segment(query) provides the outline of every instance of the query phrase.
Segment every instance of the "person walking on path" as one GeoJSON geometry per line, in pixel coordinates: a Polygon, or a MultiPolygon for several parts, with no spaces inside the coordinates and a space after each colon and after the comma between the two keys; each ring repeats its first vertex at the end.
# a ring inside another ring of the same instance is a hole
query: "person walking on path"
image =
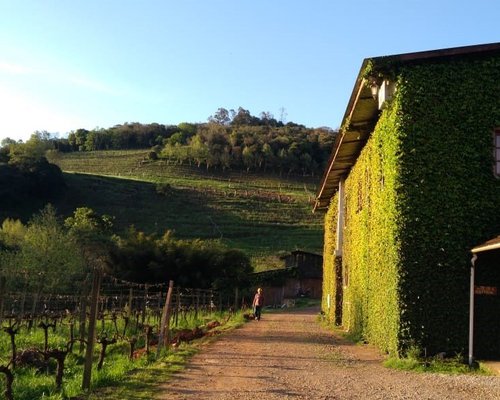
{"type": "Polygon", "coordinates": [[[258,288],[256,293],[254,297],[252,306],[253,306],[255,320],[256,320],[260,321],[261,317],[261,312],[264,301],[264,297],[262,293],[262,289],[258,288]]]}

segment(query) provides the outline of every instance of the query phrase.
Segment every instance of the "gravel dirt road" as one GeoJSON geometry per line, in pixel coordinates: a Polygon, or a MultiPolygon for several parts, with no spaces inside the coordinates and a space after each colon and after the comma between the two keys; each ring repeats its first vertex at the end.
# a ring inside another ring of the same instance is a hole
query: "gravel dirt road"
{"type": "Polygon", "coordinates": [[[317,310],[307,309],[293,312],[264,313],[261,321],[252,321],[212,343],[193,358],[187,368],[162,385],[162,399],[246,399],[250,400],[297,399],[325,400],[348,399],[500,399],[500,376],[470,376],[466,375],[452,376],[441,374],[421,374],[391,370],[382,366],[382,358],[372,347],[352,345],[336,336],[316,322],[317,310]]]}

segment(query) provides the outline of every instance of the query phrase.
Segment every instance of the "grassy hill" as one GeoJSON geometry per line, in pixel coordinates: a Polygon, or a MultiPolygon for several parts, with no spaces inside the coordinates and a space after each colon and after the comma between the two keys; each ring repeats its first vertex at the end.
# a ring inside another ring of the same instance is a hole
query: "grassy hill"
{"type": "Polygon", "coordinates": [[[322,252],[322,217],[311,212],[317,180],[310,177],[284,177],[235,171],[226,172],[209,170],[192,166],[168,165],[165,160],[145,161],[147,151],[107,151],[72,153],[59,153],[51,156],[50,161],[60,166],[65,173],[68,189],[65,196],[54,203],[59,211],[68,216],[76,207],[87,206],[98,212],[116,216],[115,224],[118,229],[125,230],[130,225],[149,233],[173,229],[177,238],[219,238],[230,246],[244,250],[251,255],[256,269],[266,269],[275,263],[280,252],[298,249],[316,252],[322,252]]]}

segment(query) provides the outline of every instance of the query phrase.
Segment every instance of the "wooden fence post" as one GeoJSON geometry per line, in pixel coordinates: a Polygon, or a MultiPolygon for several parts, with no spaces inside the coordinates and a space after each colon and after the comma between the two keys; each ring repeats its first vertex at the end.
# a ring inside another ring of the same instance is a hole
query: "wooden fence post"
{"type": "Polygon", "coordinates": [[[170,318],[170,309],[171,299],[174,283],[173,279],[169,281],[169,286],[167,294],[166,299],[165,305],[163,309],[161,322],[157,350],[157,357],[159,357],[160,353],[166,337],[167,339],[166,341],[168,346],[169,341],[168,341],[170,318]]]}
{"type": "Polygon", "coordinates": [[[89,390],[90,388],[93,355],[95,340],[95,334],[97,318],[98,304],[99,294],[102,274],[100,270],[95,269],[93,279],[91,293],[91,298],[89,322],[88,330],[87,345],[85,355],[85,359],[82,386],[82,390],[89,390]]]}
{"type": "Polygon", "coordinates": [[[239,289],[237,286],[235,289],[234,306],[234,311],[235,313],[238,309],[239,297],[239,289]]]}

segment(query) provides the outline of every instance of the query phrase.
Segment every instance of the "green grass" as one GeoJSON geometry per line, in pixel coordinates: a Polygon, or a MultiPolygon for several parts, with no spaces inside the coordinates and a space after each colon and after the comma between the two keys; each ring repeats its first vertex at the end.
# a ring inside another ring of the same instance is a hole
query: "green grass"
{"type": "Polygon", "coordinates": [[[479,364],[479,368],[471,368],[463,362],[463,357],[457,356],[458,357],[441,359],[436,357],[423,359],[421,358],[410,357],[398,358],[392,357],[384,361],[384,366],[390,368],[407,371],[419,372],[453,374],[465,374],[488,375],[493,375],[484,365],[479,364]]]}
{"type": "MultiPolygon", "coordinates": [[[[89,398],[131,399],[138,398],[150,399],[157,388],[158,382],[164,380],[173,373],[181,369],[190,357],[197,352],[202,344],[214,339],[207,337],[189,344],[183,343],[177,349],[163,350],[160,358],[156,359],[155,348],[149,356],[143,356],[132,361],[128,360],[129,344],[122,340],[108,347],[102,370],[98,372],[96,368],[100,345],[96,344],[94,355],[94,364],[92,374],[92,391],[89,398]]],[[[62,391],[58,392],[55,386],[55,362],[50,362],[48,370],[38,371],[34,368],[18,367],[14,370],[15,376],[13,388],[15,398],[20,400],[45,399],[57,400],[71,398],[83,398],[81,387],[83,370],[83,356],[78,353],[76,344],[73,353],[68,354],[65,365],[62,391]]],[[[227,313],[212,313],[197,317],[191,316],[177,328],[191,328],[213,320],[228,321],[213,330],[222,333],[241,325],[244,321],[240,312],[228,319],[227,313]]],[[[43,330],[38,328],[28,331],[24,326],[16,337],[18,351],[29,348],[43,349],[43,330]]],[[[54,333],[50,328],[49,341],[49,348],[62,347],[68,336],[67,328],[59,326],[54,333]]],[[[0,364],[6,365],[11,353],[9,337],[4,333],[0,333],[0,364]]],[[[4,389],[3,377],[0,381],[0,394],[4,389]]],[[[145,344],[142,340],[137,343],[136,350],[145,344]]],[[[105,329],[112,332],[113,328],[108,324],[105,329]]],[[[129,331],[128,338],[134,333],[129,331]]]]}
{"type": "MultiPolygon", "coordinates": [[[[88,398],[88,400],[116,400],[129,399],[133,400],[146,399],[150,400],[161,394],[161,390],[160,383],[166,381],[174,374],[184,369],[191,357],[197,353],[208,343],[214,340],[214,337],[206,337],[191,343],[182,343],[177,349],[173,349],[163,352],[162,357],[156,361],[130,371],[125,375],[125,379],[123,379],[105,387],[94,391],[88,398]]],[[[232,330],[244,324],[243,314],[241,312],[234,315],[234,317],[221,327],[216,328],[219,332],[224,333],[232,330]]]]}
{"type": "Polygon", "coordinates": [[[311,212],[317,179],[309,177],[281,177],[276,175],[254,174],[238,171],[221,172],[185,165],[169,165],[163,160],[153,162],[143,161],[147,151],[107,151],[100,152],[61,154],[50,160],[64,169],[68,189],[65,196],[55,201],[56,208],[65,215],[69,215],[76,207],[87,206],[102,214],[114,215],[116,227],[123,232],[130,224],[148,233],[161,233],[167,229],[173,230],[178,238],[220,239],[230,247],[242,249],[251,256],[257,269],[266,269],[266,264],[275,264],[275,257],[281,251],[303,250],[317,252],[322,251],[322,217],[311,212]],[[165,193],[158,193],[157,188],[166,188],[165,193]]]}
{"type": "Polygon", "coordinates": [[[384,366],[395,369],[407,371],[452,374],[466,374],[487,375],[491,375],[491,372],[483,365],[478,364],[478,368],[472,368],[464,362],[464,357],[460,354],[456,354],[455,357],[443,357],[439,356],[429,357],[422,357],[422,351],[417,347],[410,347],[403,357],[390,357],[384,361],[384,366]]]}

